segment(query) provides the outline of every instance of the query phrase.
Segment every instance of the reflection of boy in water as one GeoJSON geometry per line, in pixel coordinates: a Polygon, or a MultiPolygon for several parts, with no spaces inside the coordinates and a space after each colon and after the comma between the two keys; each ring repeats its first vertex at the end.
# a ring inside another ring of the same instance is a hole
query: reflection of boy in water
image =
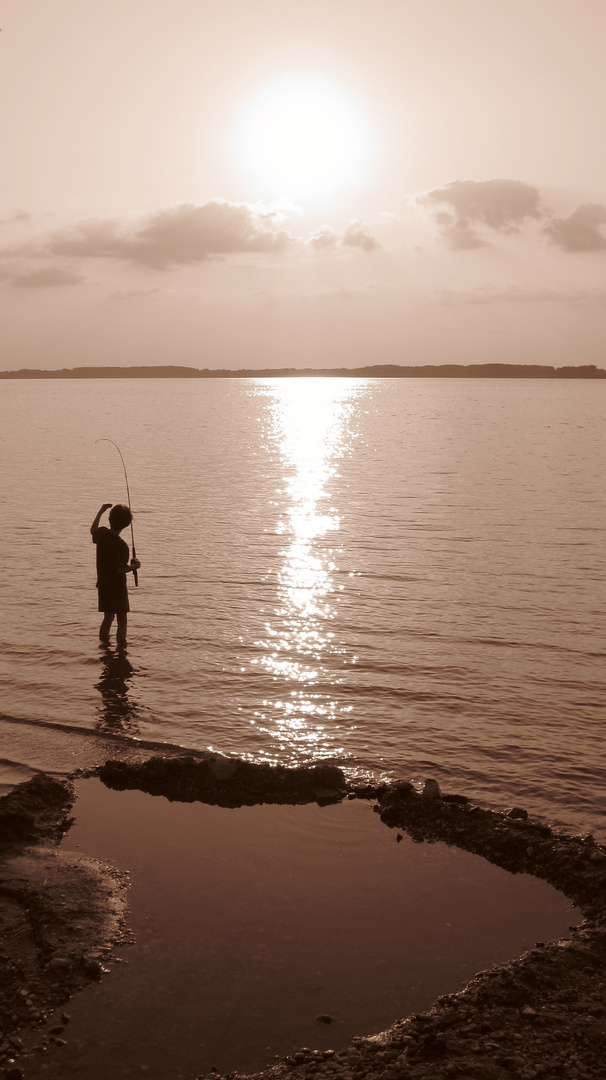
{"type": "Polygon", "coordinates": [[[97,546],[97,585],[99,600],[98,609],[105,614],[99,631],[100,641],[108,642],[110,629],[115,615],[117,619],[117,644],[126,645],[127,616],[129,605],[126,575],[140,567],[138,559],[132,559],[129,565],[129,547],[119,535],[121,531],[131,523],[132,515],[128,507],[117,504],[111,510],[109,517],[110,528],[99,527],[100,516],[113,505],[104,503],[93,521],[90,531],[94,542],[97,546]]]}

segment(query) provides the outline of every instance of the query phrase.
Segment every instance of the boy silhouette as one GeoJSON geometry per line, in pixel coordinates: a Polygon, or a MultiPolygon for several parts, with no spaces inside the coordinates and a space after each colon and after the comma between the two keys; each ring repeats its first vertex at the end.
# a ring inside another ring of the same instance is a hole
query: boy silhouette
{"type": "Polygon", "coordinates": [[[132,515],[129,508],[120,504],[103,504],[92,524],[90,530],[93,542],[97,548],[96,558],[98,599],[98,610],[102,612],[104,617],[99,630],[99,639],[107,645],[114,615],[117,619],[117,642],[120,647],[126,645],[127,614],[130,609],[129,605],[126,575],[140,567],[140,562],[134,557],[129,564],[129,549],[127,544],[120,536],[120,532],[132,522],[132,515]],[[110,508],[109,521],[109,529],[98,525],[103,513],[110,508]]]}

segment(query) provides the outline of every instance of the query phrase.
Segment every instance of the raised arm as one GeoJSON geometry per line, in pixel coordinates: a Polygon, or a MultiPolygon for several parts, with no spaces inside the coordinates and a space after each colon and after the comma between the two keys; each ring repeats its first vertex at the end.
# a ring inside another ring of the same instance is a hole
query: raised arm
{"type": "Polygon", "coordinates": [[[96,516],[91,526],[90,530],[91,536],[98,527],[99,527],[99,523],[102,516],[105,511],[111,508],[112,504],[103,504],[96,516]]]}

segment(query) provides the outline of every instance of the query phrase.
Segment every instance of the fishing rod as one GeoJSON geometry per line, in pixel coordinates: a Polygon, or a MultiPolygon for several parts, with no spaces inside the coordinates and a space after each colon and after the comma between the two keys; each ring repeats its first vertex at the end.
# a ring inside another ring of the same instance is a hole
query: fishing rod
{"type": "MultiPolygon", "coordinates": [[[[132,550],[132,555],[133,559],[136,559],[136,555],[132,517],[132,513],[129,486],[126,468],[123,456],[118,446],[112,439],[105,438],[95,440],[97,444],[102,441],[106,441],[110,443],[116,448],[121,460],[125,478],[128,502],[128,506],[131,513],[131,521],[130,526],[131,530],[132,550]]],[[[138,572],[134,568],[133,573],[134,583],[137,588],[138,586],[138,572]]]]}

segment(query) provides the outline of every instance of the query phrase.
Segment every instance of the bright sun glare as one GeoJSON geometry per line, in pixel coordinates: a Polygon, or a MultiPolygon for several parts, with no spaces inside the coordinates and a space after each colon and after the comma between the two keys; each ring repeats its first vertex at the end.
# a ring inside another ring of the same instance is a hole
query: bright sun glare
{"type": "Polygon", "coordinates": [[[244,154],[248,166],[265,185],[272,185],[272,196],[304,196],[323,195],[356,179],[365,154],[367,141],[362,122],[353,106],[337,88],[319,79],[306,75],[286,79],[268,88],[251,108],[243,141],[244,154]]]}

